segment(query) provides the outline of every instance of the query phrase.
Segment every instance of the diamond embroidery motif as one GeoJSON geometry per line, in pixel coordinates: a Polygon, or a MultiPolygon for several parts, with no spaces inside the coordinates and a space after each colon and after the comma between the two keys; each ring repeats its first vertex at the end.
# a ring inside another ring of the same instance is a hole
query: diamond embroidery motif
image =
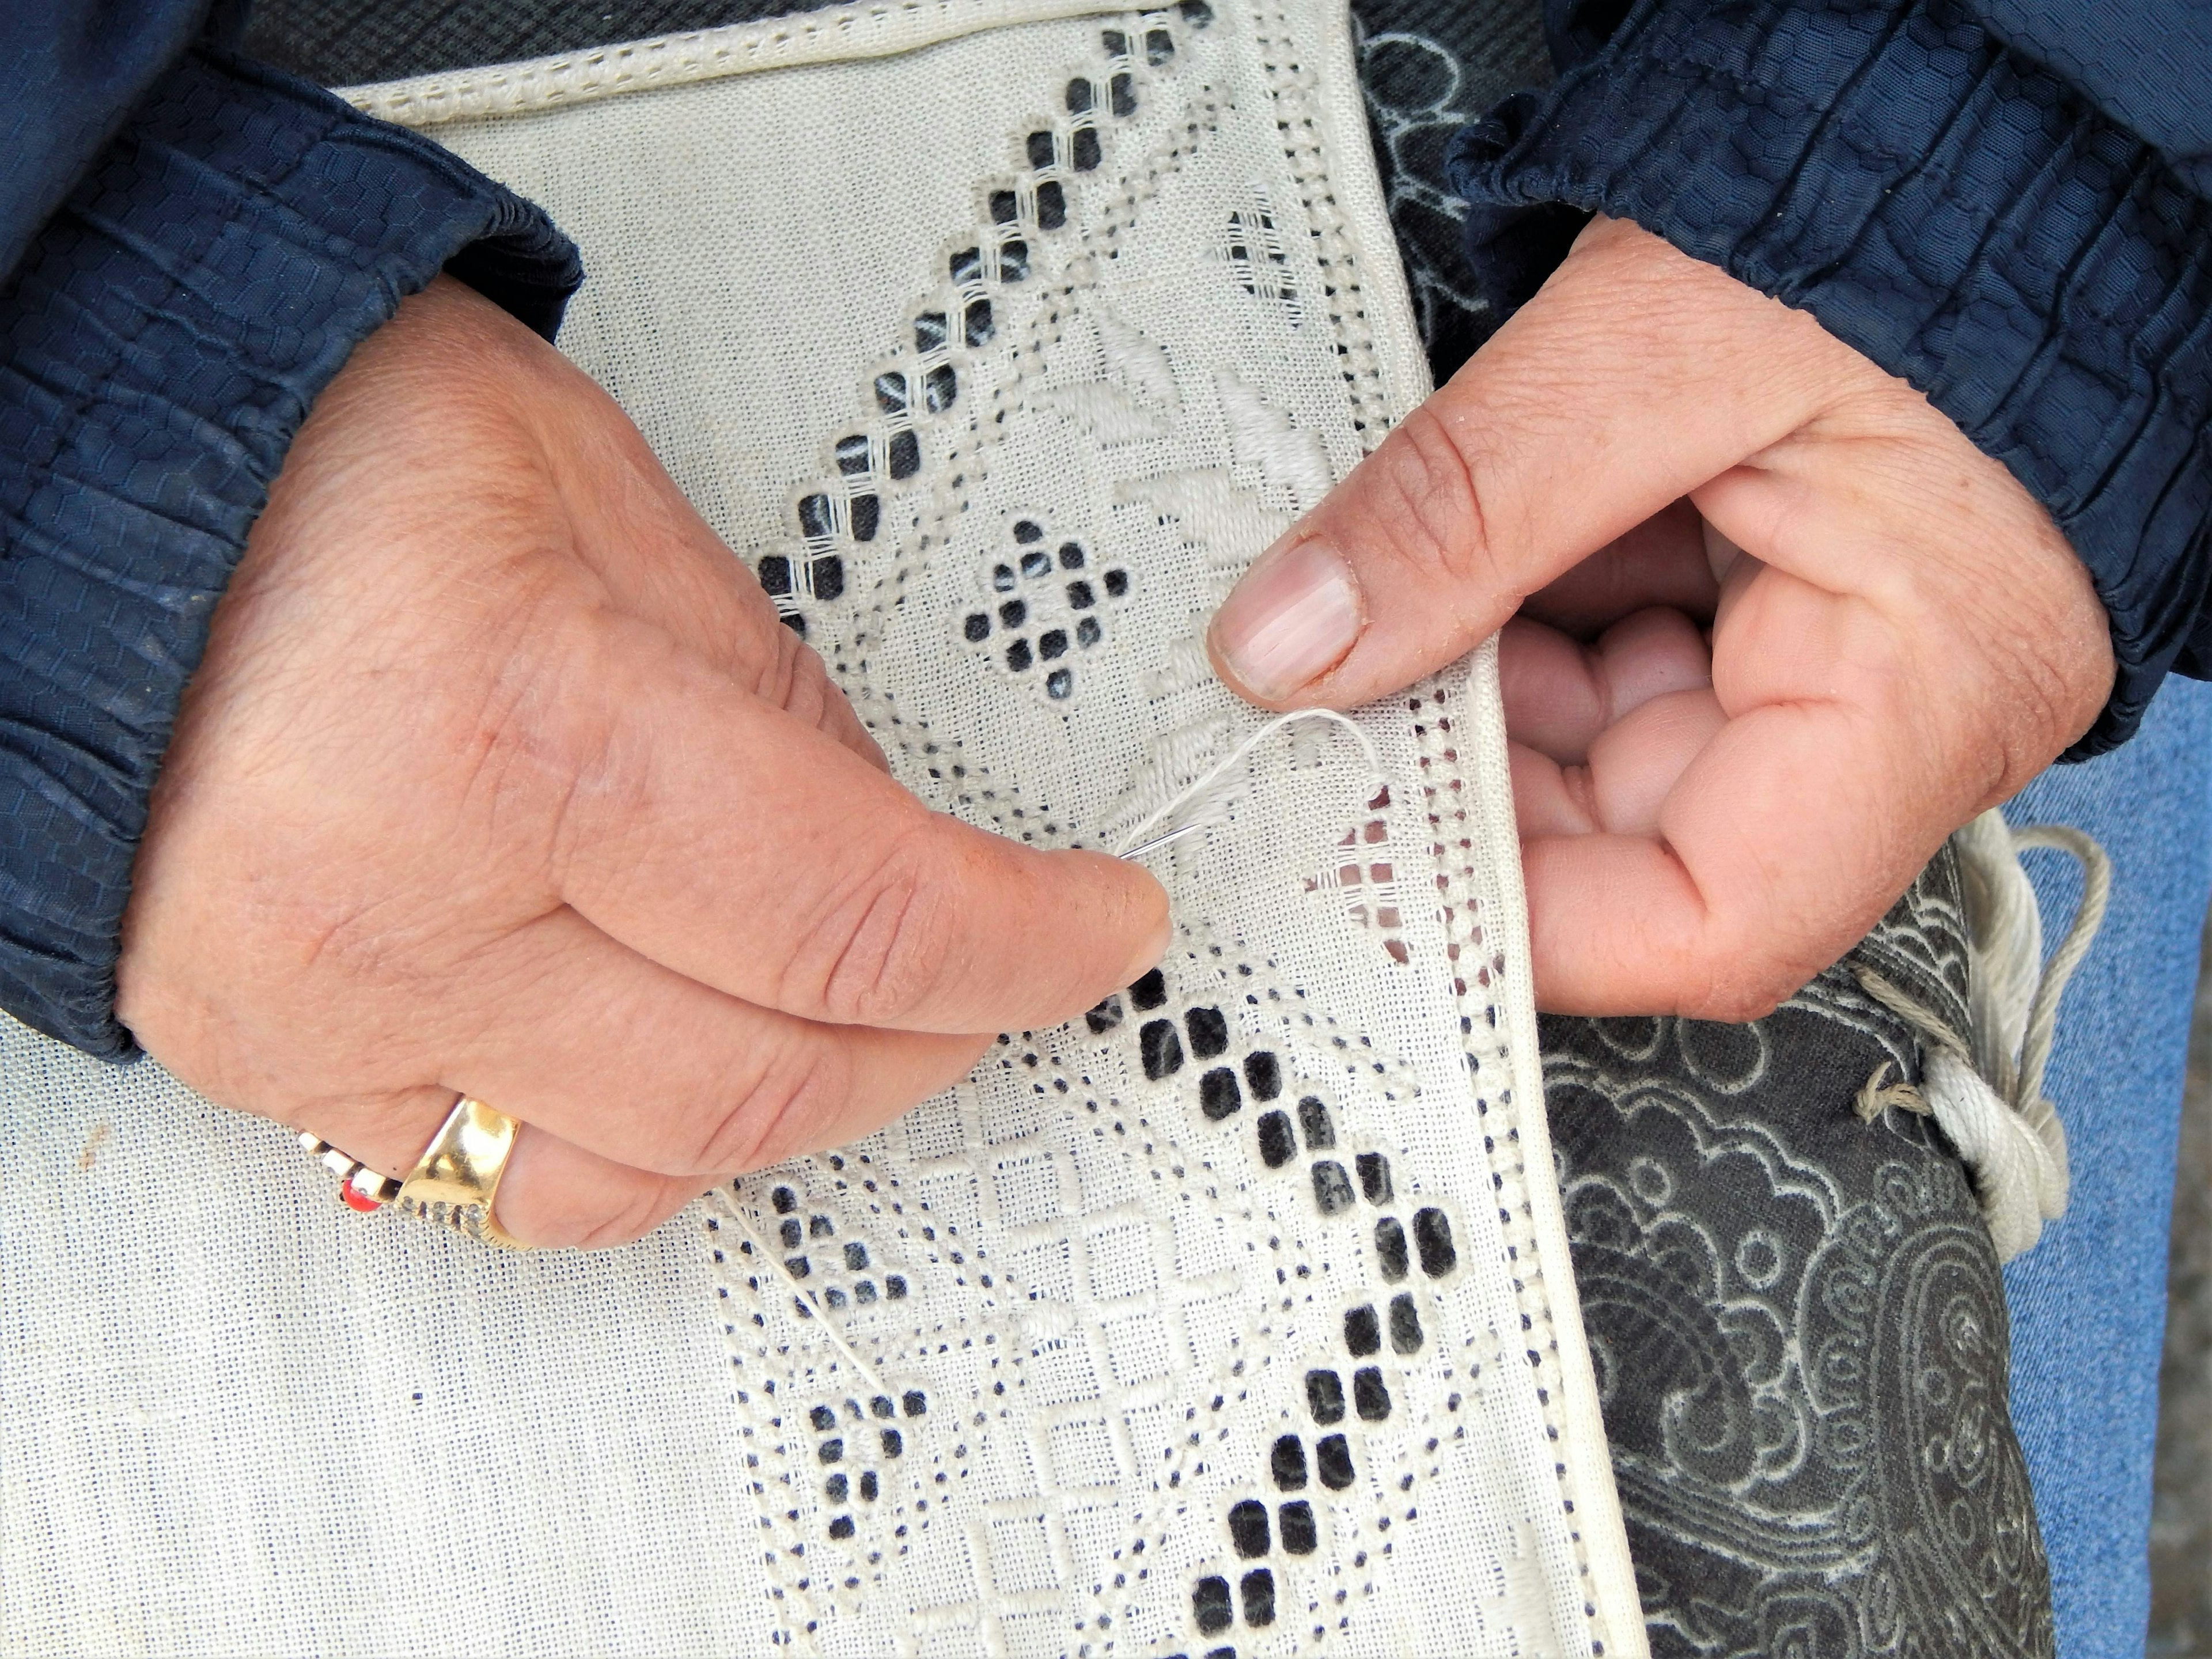
{"type": "MultiPolygon", "coordinates": [[[[1485,659],[1363,718],[1390,773],[1381,789],[1324,733],[1292,733],[1257,750],[1192,834],[1153,857],[1178,925],[1167,960],[1058,1030],[1004,1034],[963,1084],[857,1144],[723,1183],[702,1208],[757,1572],[780,1645],[832,1654],[1634,1653],[1639,1636],[1566,1269],[1533,1067],[1494,693],[1485,659]]],[[[1062,55],[992,85],[990,154],[957,193],[937,192],[932,242],[874,311],[836,396],[808,402],[811,456],[774,477],[775,500],[709,516],[828,665],[905,782],[936,808],[1035,845],[1108,847],[1238,747],[1256,721],[1212,680],[1199,634],[1237,577],[1419,399],[1419,350],[1401,297],[1370,286],[1380,205],[1331,170],[1364,142],[1353,91],[1332,101],[1314,54],[1326,45],[1351,86],[1340,23],[1271,3],[1176,8],[1049,24],[1062,55]]],[[[696,500],[732,489],[728,453],[679,465],[688,428],[648,409],[640,421],[696,500]]],[[[609,385],[632,381],[629,337],[594,332],[588,290],[573,336],[609,385]]]]}
{"type": "MultiPolygon", "coordinates": [[[[962,1646],[1120,1654],[1197,1641],[1258,1652],[1363,1640],[1395,1623],[1376,1602],[1425,1501],[1520,1355],[1461,1315],[1469,1219],[1389,1127],[1422,1091],[1413,1068],[1197,918],[1219,910],[1200,896],[1170,959],[1060,1032],[1011,1034],[963,1087],[854,1149],[729,1184],[713,1200],[729,1334],[739,1395],[806,1417],[813,1450],[787,1445],[755,1482],[774,1577],[802,1633],[835,1650],[839,1630],[892,1635],[894,1611],[962,1646]],[[908,1294],[866,1299],[822,1249],[780,1261],[764,1231],[784,1193],[908,1294]],[[927,1376],[929,1409],[887,1438],[866,1432],[907,1374],[927,1376]]],[[[1209,87],[1178,84],[1212,16],[1185,12],[1100,32],[1104,67],[1067,80],[1077,130],[1035,126],[1023,145],[1034,177],[985,189],[991,232],[948,258],[951,291],[915,314],[911,352],[875,373],[875,404],[923,458],[902,477],[881,430],[840,441],[851,477],[908,487],[888,550],[848,536],[850,623],[795,604],[884,744],[941,787],[942,803],[1035,841],[1084,840],[1082,805],[1033,803],[977,757],[1035,748],[1037,719],[1079,707],[1096,664],[1115,662],[1114,612],[1153,602],[1138,575],[1164,553],[1203,576],[1183,591],[1205,602],[1330,486],[1340,467],[1319,434],[1231,362],[1185,362],[1101,292],[1093,235],[1136,239],[1219,107],[1209,87]],[[1063,420],[1094,446],[1120,514],[1070,526],[1064,489],[996,517],[980,512],[996,474],[1021,477],[1018,422],[1063,420]],[[1006,712],[1006,735],[988,744],[950,737],[957,720],[875,667],[933,612],[1006,712]],[[1143,109],[1181,98],[1203,115],[1134,162],[1143,109]],[[1141,166],[1153,203],[1129,192],[1099,211],[1091,188],[1141,166]],[[1219,434],[1214,462],[1192,466],[1197,427],[1219,434]]],[[[1384,971],[1413,961],[1388,789],[1336,832],[1317,874],[1285,891],[1382,939],[1384,971]]],[[[1283,229],[1250,194],[1231,215],[1219,276],[1275,329],[1309,328],[1283,229]]],[[[1139,772],[1164,788],[1230,739],[1212,705],[1146,738],[1139,772]]],[[[852,525],[824,490],[797,502],[806,545],[852,525]]],[[[1152,690],[1199,690],[1188,659],[1152,690]]],[[[1292,754],[1291,775],[1324,775],[1324,755],[1292,754]]]]}
{"type": "MultiPolygon", "coordinates": [[[[1040,1508],[996,1516],[968,1615],[984,1624],[1004,1595],[1056,1589],[1061,1503],[1080,1493],[1093,1526],[1120,1522],[1110,1559],[1136,1560],[1147,1528],[1186,1510],[1183,1479],[1249,1438],[1257,1462],[1209,1524],[1242,1559],[1285,1559],[1243,1574],[1231,1607],[1250,1629],[1268,1626],[1296,1560],[1334,1542],[1383,1537],[1418,1510],[1419,1468],[1377,1471],[1364,1436],[1424,1385],[1405,1368],[1422,1355],[1459,1262],[1450,1201],[1401,1193],[1388,1151],[1365,1149],[1352,1127],[1365,1091],[1405,1086],[1386,1063],[1340,1058],[1371,1050],[1303,1010],[1266,970],[1211,946],[1187,949],[1061,1033],[1007,1038],[915,1158],[913,1119],[855,1148],[732,1184],[707,1218],[730,1303],[736,1372],[804,1416],[811,1455],[787,1456],[772,1504],[785,1505],[789,1559],[813,1564],[785,1586],[833,1609],[836,1591],[884,1583],[885,1547],[957,1498],[942,1490],[984,1469],[1034,1486],[1040,1508]],[[856,1365],[810,1380],[792,1370],[787,1346],[807,1323],[834,1319],[861,1364],[873,1339],[902,1341],[950,1328],[964,1332],[963,1396],[882,1387],[856,1365]],[[1267,1226],[1270,1290],[1255,1307],[1246,1261],[1255,1200],[1267,1226]],[[1290,1409],[1259,1410],[1259,1382],[1279,1370],[1290,1409]],[[1164,1448],[1173,1464],[1161,1479],[1146,1449],[1176,1419],[1188,1425],[1164,1448]],[[1181,1196],[1165,1216],[1135,1200],[1164,1182],[1181,1196]],[[872,1269],[898,1297],[868,1291],[872,1269]]],[[[1189,1586],[1192,1626],[1206,1634],[1218,1600],[1204,1575],[1189,1586]]],[[[1109,1632],[1115,1599],[1100,1583],[1090,1590],[1109,1632]]],[[[1460,1390],[1441,1399],[1446,1421],[1467,1408],[1460,1390]]]]}
{"type": "Polygon", "coordinates": [[[1121,565],[1100,563],[1077,538],[1049,537],[1037,518],[1022,516],[1011,525],[1011,544],[990,565],[987,586],[961,621],[962,637],[970,645],[985,646],[1010,674],[1034,676],[1051,700],[1062,702],[1073,695],[1077,665],[1085,653],[1105,643],[1108,611],[1132,596],[1131,573],[1121,565]]]}

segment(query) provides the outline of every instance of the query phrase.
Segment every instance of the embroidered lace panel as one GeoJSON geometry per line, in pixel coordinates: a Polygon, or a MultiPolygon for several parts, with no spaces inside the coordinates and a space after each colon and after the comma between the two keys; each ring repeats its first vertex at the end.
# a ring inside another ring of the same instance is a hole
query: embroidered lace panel
{"type": "MultiPolygon", "coordinates": [[[[619,1603],[624,1638],[860,1654],[1638,1653],[1644,1643],[1571,1280],[1540,1096],[1493,660],[1488,652],[1362,720],[1389,774],[1379,786],[1342,734],[1300,730],[1261,745],[1195,835],[1157,855],[1180,929],[1165,964],[1059,1031],[1008,1034],[967,1082],[860,1144],[732,1182],[637,1251],[588,1262],[497,1258],[394,1225],[324,1245],[313,1182],[258,1132],[172,1101],[206,1151],[305,1211],[278,1245],[226,1220],[236,1247],[285,1252],[345,1339],[306,1342],[277,1421],[353,1364],[341,1437],[430,1421],[473,1436],[519,1492],[410,1515],[414,1559],[364,1540],[352,1604],[383,1611],[427,1592],[422,1563],[512,1547],[516,1593],[480,1631],[494,1645],[571,1647],[619,1603]],[[631,1380],[572,1418],[597,1480],[545,1468],[539,1402],[597,1361],[631,1380]],[[396,1389],[459,1306],[484,1328],[436,1385],[396,1389]],[[630,1517],[620,1543],[600,1526],[586,1489],[630,1517]],[[603,1564],[629,1559],[646,1581],[611,1589],[603,1564]]],[[[838,678],[907,783],[943,810],[1038,844],[1111,845],[1259,725],[1211,678],[1196,636],[1237,572],[1419,399],[1426,374],[1374,175],[1345,18],[1321,4],[1192,0],[1170,10],[1010,22],[897,55],[742,74],[711,68],[611,97],[596,62],[577,101],[559,64],[441,78],[438,108],[506,111],[438,126],[442,141],[551,208],[593,271],[564,336],[838,678]]],[[[272,1606],[275,1571],[221,1541],[204,1563],[174,1562],[218,1628],[217,1589],[272,1606]]],[[[55,1085],[64,1119],[86,1088],[68,1061],[9,1038],[55,1085]]],[[[235,1477],[281,1505],[300,1474],[267,1457],[235,1477]]],[[[211,1386],[205,1367],[167,1365],[184,1400],[211,1386]]],[[[324,1527],[358,1529],[360,1510],[318,1498],[324,1527]]]]}
{"type": "MultiPolygon", "coordinates": [[[[1483,766],[1462,762],[1454,727],[1482,690],[1462,675],[1376,723],[1407,792],[1367,798],[1322,733],[1255,767],[1216,834],[1166,854],[1183,934],[1165,967],[1060,1032],[1012,1035],[967,1085],[857,1147],[734,1183],[708,1206],[738,1405],[753,1425],[763,1559],[789,1626],[830,1646],[1153,1652],[1191,1643],[1400,1648],[1481,1628],[1548,1652],[1594,1644],[1588,1557],[1553,1450],[1560,1354],[1525,1214],[1490,1197],[1522,1176],[1511,1087],[1493,994],[1511,945],[1478,891],[1498,842],[1455,836],[1474,891],[1451,893],[1443,835],[1483,766]],[[1459,905],[1415,914],[1396,869],[1409,860],[1459,905]],[[1414,1586],[1487,1588],[1437,1604],[1414,1586]]],[[[819,648],[908,781],[939,805],[1028,841],[1107,844],[1248,729],[1203,666],[1194,624],[1255,553],[1327,489],[1421,387],[1399,315],[1394,378],[1289,19],[1267,8],[1228,17],[1192,3],[1057,31],[1086,49],[996,100],[1006,137],[911,287],[764,544],[731,526],[787,620],[819,648]]],[[[617,389],[651,355],[586,295],[570,348],[617,389]]],[[[505,122],[443,131],[462,152],[513,179],[505,122]]],[[[558,210],[589,246],[592,226],[546,177],[558,210]]]]}

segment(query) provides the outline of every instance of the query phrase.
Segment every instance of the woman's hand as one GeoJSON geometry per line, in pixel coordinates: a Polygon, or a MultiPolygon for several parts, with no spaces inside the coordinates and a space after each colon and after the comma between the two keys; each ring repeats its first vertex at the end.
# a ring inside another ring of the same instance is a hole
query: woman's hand
{"type": "Polygon", "coordinates": [[[1057,1024],[1148,969],[1168,938],[1164,895],[1145,872],[1097,854],[1038,853],[932,813],[899,787],[816,657],[778,619],[752,577],[696,517],[615,404],[542,342],[466,289],[441,278],[362,346],[318,402],[287,460],[190,684],[137,867],[119,973],[121,1018],[170,1071],[216,1100],[310,1130],[388,1175],[404,1176],[462,1091],[525,1121],[498,1199],[501,1224],[527,1243],[605,1243],[637,1236],[720,1176],[859,1136],[963,1075],[996,1031],[1057,1024]]]}
{"type": "Polygon", "coordinates": [[[1857,941],[1954,828],[2017,791],[2095,719],[2114,673],[2106,618],[2084,569],[2039,504],[1919,395],[1796,313],[1626,222],[1595,221],[1541,291],[1310,517],[1255,563],[1214,621],[1210,642],[1222,677],[1264,707],[1357,706],[1447,664],[1502,626],[1501,671],[1529,900],[1538,1004],[1558,1012],[1749,1018],[1767,1011],[1857,941]]]}

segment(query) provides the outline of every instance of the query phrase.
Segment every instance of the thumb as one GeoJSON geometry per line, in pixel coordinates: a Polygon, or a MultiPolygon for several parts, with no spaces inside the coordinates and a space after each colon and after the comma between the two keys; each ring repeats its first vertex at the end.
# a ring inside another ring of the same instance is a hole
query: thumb
{"type": "Polygon", "coordinates": [[[1462,655],[1500,627],[1525,597],[1693,489],[1789,434],[1813,416],[1852,354],[1807,314],[1793,312],[1625,221],[1595,220],[1544,288],[1441,390],[1410,416],[1315,511],[1255,562],[1215,617],[1207,641],[1218,673],[1236,690],[1265,707],[1356,706],[1395,690],[1462,655]]]}

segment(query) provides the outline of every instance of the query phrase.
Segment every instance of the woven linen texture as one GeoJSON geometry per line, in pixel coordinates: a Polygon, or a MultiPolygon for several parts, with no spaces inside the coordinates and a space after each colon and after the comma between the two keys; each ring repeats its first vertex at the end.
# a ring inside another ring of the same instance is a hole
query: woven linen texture
{"type": "MultiPolygon", "coordinates": [[[[1164,966],[1059,1032],[1011,1034],[966,1084],[860,1145],[728,1183],[642,1245],[603,1256],[498,1256],[392,1218],[354,1222],[280,1132],[215,1112],[144,1069],[116,1075],[9,1031],[4,1196],[8,1644],[447,1651],[694,1650],[1047,1654],[1638,1653],[1644,1644],[1570,1273],[1542,1109],[1493,660],[1487,653],[1362,719],[1389,776],[1318,727],[1263,745],[1202,835],[1158,856],[1180,925],[1164,966]]],[[[1240,568],[1423,395],[1427,378],[1375,176],[1342,14],[1273,4],[1011,22],[898,56],[727,74],[566,103],[558,74],[501,115],[433,127],[438,138],[554,212],[592,270],[562,344],[623,403],[686,490],[828,660],[905,781],[939,807],[1037,843],[1109,845],[1258,726],[1207,674],[1197,630],[1240,568]]]]}

